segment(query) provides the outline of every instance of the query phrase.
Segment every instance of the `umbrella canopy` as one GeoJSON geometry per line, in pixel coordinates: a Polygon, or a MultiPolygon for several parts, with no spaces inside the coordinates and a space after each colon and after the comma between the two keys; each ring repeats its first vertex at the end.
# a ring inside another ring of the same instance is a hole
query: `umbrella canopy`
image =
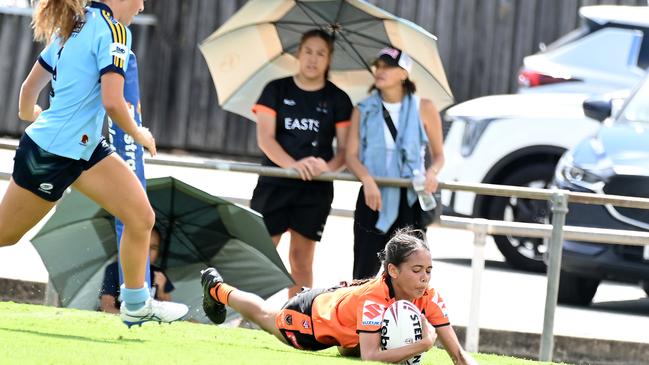
{"type": "MultiPolygon", "coordinates": [[[[228,283],[266,298],[280,290],[294,284],[284,266],[258,213],[209,194],[171,177],[147,179],[147,194],[156,214],[156,227],[160,230],[162,240],[161,265],[177,289],[172,293],[174,300],[190,305],[190,318],[203,321],[204,317],[201,307],[202,293],[199,270],[208,266],[216,267],[228,283]]],[[[96,309],[105,266],[116,259],[117,253],[113,217],[79,192],[74,191],[65,197],[57,207],[56,211],[32,241],[48,270],[52,284],[58,293],[62,306],[84,309],[96,309]]]]}
{"type": "Polygon", "coordinates": [[[373,82],[370,64],[380,49],[389,45],[406,51],[414,60],[411,79],[417,83],[418,94],[433,101],[440,110],[454,102],[436,46],[436,37],[413,23],[397,17],[361,0],[251,0],[216,31],[201,43],[200,48],[206,60],[217,90],[220,105],[225,109],[254,120],[251,108],[259,96],[264,85],[273,79],[296,74],[298,69],[296,55],[302,33],[313,28],[319,28],[331,33],[335,41],[334,54],[330,71],[330,80],[348,93],[355,104],[362,99],[373,82]]]}

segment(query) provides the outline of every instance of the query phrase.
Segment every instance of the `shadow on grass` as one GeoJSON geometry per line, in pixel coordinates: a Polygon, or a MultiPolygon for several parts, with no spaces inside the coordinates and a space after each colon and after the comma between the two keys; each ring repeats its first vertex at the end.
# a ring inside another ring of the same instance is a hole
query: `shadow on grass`
{"type": "Polygon", "coordinates": [[[52,333],[31,330],[21,329],[8,328],[0,327],[0,331],[23,333],[52,338],[58,338],[68,340],[76,340],[88,342],[101,343],[117,344],[127,342],[142,343],[146,342],[144,340],[136,339],[125,339],[120,337],[119,339],[105,339],[101,340],[88,337],[72,335],[67,335],[52,333]]]}
{"type": "MultiPolygon", "coordinates": [[[[321,351],[308,351],[300,350],[288,345],[284,344],[285,346],[277,347],[270,345],[260,345],[255,348],[260,349],[267,351],[272,351],[278,353],[306,353],[311,356],[314,356],[326,358],[335,358],[356,359],[353,357],[344,357],[339,354],[336,350],[330,350],[336,348],[333,345],[332,348],[321,351]]],[[[231,347],[239,347],[245,349],[242,351],[250,350],[250,346],[237,343],[222,343],[219,345],[227,345],[231,347]]]]}

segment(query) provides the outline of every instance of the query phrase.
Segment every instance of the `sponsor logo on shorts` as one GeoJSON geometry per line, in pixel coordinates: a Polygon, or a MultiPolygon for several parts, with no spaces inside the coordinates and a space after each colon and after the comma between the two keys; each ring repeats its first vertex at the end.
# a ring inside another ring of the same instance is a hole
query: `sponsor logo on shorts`
{"type": "Polygon", "coordinates": [[[81,138],[79,144],[85,146],[86,146],[89,140],[89,139],[88,135],[84,134],[81,138]]]}
{"type": "Polygon", "coordinates": [[[306,319],[302,321],[302,325],[304,329],[308,329],[310,328],[310,324],[309,323],[306,319]]]}
{"type": "Polygon", "coordinates": [[[41,183],[38,189],[40,191],[49,194],[51,194],[51,190],[54,188],[53,184],[49,183],[41,183]]]}
{"type": "Polygon", "coordinates": [[[287,325],[291,326],[292,324],[292,315],[289,314],[285,316],[285,321],[287,324],[287,325]]]}
{"type": "Polygon", "coordinates": [[[363,307],[363,313],[362,324],[367,326],[371,325],[373,326],[377,326],[381,324],[381,319],[382,315],[385,310],[385,306],[374,302],[370,300],[366,300],[363,307]]]}

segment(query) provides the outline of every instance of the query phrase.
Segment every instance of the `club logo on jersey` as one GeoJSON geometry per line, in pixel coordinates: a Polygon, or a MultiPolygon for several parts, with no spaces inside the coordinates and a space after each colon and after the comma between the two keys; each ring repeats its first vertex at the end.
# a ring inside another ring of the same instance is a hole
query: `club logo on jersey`
{"type": "Polygon", "coordinates": [[[317,108],[316,106],[316,111],[323,114],[327,114],[328,113],[328,109],[327,102],[325,101],[323,102],[319,102],[317,108]]]}
{"type": "Polygon", "coordinates": [[[286,105],[291,106],[295,106],[296,104],[296,102],[295,101],[291,99],[285,99],[287,98],[283,99],[283,103],[286,105]]]}
{"type": "Polygon", "coordinates": [[[431,303],[432,302],[439,308],[442,313],[444,317],[448,317],[447,310],[445,303],[442,298],[441,298],[437,292],[435,292],[431,299],[431,303]]]}
{"type": "Polygon", "coordinates": [[[84,134],[81,138],[81,139],[79,143],[81,145],[86,146],[89,140],[89,139],[88,135],[84,134]]]}
{"type": "Polygon", "coordinates": [[[319,121],[314,119],[306,118],[297,118],[285,117],[284,120],[284,125],[286,130],[295,130],[310,131],[319,132],[319,121]]]}
{"type": "Polygon", "coordinates": [[[363,307],[363,311],[362,324],[366,326],[377,326],[381,324],[381,317],[385,310],[385,306],[374,302],[370,300],[366,300],[363,307]]]}
{"type": "Polygon", "coordinates": [[[111,57],[116,57],[122,60],[126,60],[126,57],[128,53],[128,49],[127,49],[126,45],[119,43],[115,43],[117,42],[111,44],[109,48],[111,57]]]}

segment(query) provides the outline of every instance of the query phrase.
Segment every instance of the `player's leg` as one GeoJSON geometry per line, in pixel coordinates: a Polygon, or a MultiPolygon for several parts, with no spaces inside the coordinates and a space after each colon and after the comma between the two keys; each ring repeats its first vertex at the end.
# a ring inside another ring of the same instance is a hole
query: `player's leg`
{"type": "Polygon", "coordinates": [[[41,148],[25,133],[20,141],[15,153],[12,177],[0,204],[0,246],[15,244],[30,229],[35,225],[47,214],[69,185],[80,174],[80,167],[77,160],[73,160],[50,153],[41,148]]]}
{"type": "Polygon", "coordinates": [[[150,320],[170,322],[180,319],[188,313],[188,307],[183,304],[151,300],[149,290],[145,283],[146,262],[149,251],[150,234],[155,222],[155,216],[144,190],[137,178],[122,159],[114,153],[104,157],[100,155],[95,162],[92,157],[89,169],[85,170],[74,184],[74,187],[93,200],[113,215],[120,219],[124,224],[120,245],[120,259],[124,276],[124,287],[121,292],[124,301],[121,309],[122,319],[127,325],[138,324],[150,320]]]}
{"type": "Polygon", "coordinates": [[[34,226],[51,210],[55,203],[41,198],[28,190],[19,186],[11,179],[0,204],[0,246],[12,245],[19,241],[26,232],[34,226]]]}
{"type": "Polygon", "coordinates": [[[330,211],[333,198],[333,186],[326,186],[317,188],[308,187],[299,189],[294,203],[291,207],[289,227],[291,234],[291,243],[289,251],[289,260],[291,268],[291,273],[296,285],[289,289],[289,299],[301,291],[302,287],[313,288],[313,265],[316,243],[321,240],[323,231],[330,211]]]}
{"type": "Polygon", "coordinates": [[[120,258],[124,276],[124,283],[127,288],[142,288],[145,282],[146,262],[149,251],[149,245],[150,233],[155,222],[155,216],[144,190],[137,178],[120,157],[114,153],[104,158],[89,169],[82,173],[73,186],[122,221],[124,225],[120,246],[120,258]]]}
{"type": "Polygon", "coordinates": [[[226,312],[225,305],[229,306],[246,318],[285,343],[286,341],[276,326],[275,319],[277,315],[278,311],[270,306],[265,300],[255,294],[239,290],[227,284],[223,283],[223,279],[216,269],[209,268],[202,271],[201,280],[203,288],[203,309],[210,320],[217,324],[222,324],[225,320],[226,312]]]}
{"type": "Polygon", "coordinates": [[[313,284],[313,265],[315,249],[315,241],[291,229],[290,231],[291,235],[289,254],[289,261],[291,269],[291,275],[295,282],[295,285],[289,289],[289,299],[301,291],[302,287],[306,287],[311,288],[313,284]]]}

